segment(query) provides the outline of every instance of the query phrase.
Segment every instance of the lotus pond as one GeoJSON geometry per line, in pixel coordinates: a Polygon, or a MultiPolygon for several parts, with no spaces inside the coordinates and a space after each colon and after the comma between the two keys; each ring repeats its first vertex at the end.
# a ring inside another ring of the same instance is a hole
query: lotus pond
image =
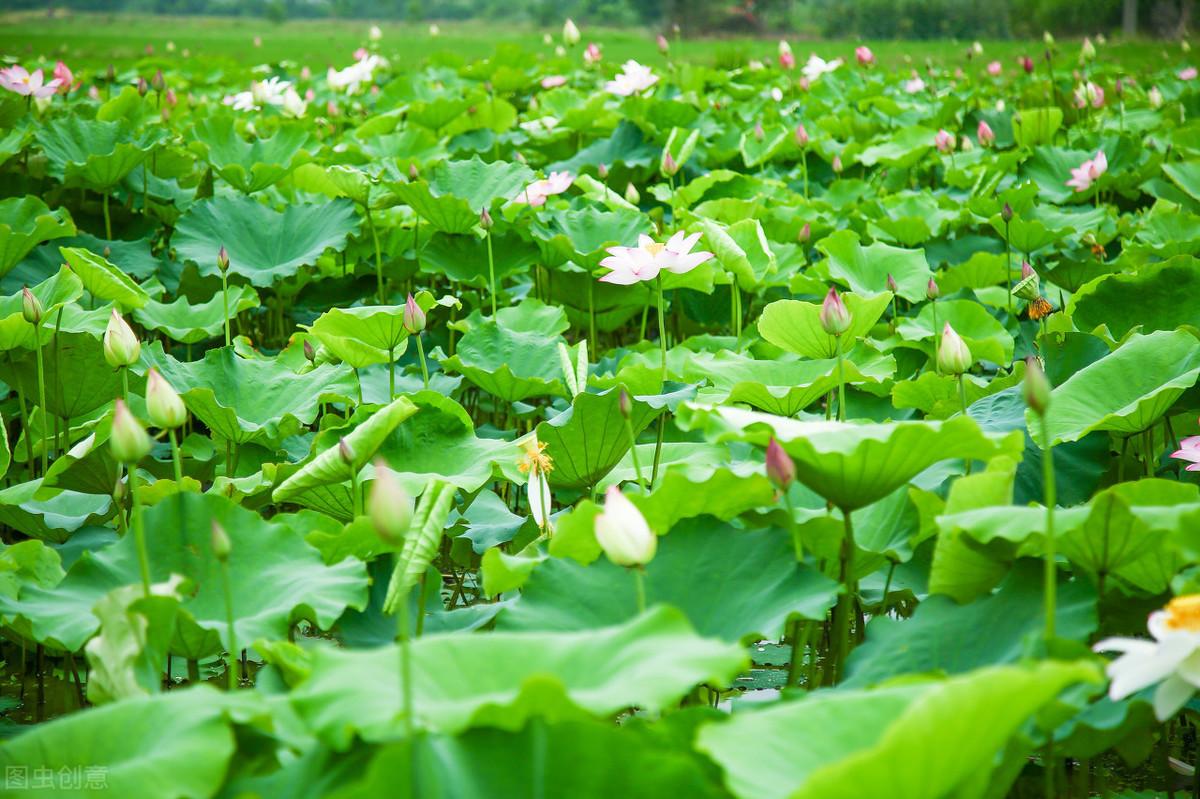
{"type": "Polygon", "coordinates": [[[978,46],[897,70],[851,44],[829,61],[770,41],[737,67],[687,58],[668,40],[643,63],[618,63],[571,26],[543,44],[497,46],[478,59],[448,50],[415,64],[376,30],[330,65],[279,61],[247,69],[172,45],[105,69],[26,57],[0,71],[0,471],[0,748],[5,796],[252,797],[959,797],[1200,795],[1200,483],[1200,91],[1193,54],[1176,43],[1148,50],[1135,68],[1107,43],[1008,43],[1002,60],[978,46]]]}

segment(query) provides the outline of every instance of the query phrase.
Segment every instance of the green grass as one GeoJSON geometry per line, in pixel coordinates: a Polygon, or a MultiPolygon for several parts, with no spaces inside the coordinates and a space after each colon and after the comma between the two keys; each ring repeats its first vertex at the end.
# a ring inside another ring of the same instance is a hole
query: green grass
{"type": "MultiPolygon", "coordinates": [[[[179,58],[185,50],[194,56],[202,55],[238,67],[288,60],[320,70],[329,65],[346,65],[355,49],[365,43],[369,20],[299,20],[277,24],[254,18],[169,17],[143,15],[79,14],[49,18],[40,13],[0,14],[0,53],[21,61],[62,58],[72,66],[99,71],[112,62],[121,67],[146,58],[146,47],[152,45],[154,57],[179,58]],[[175,43],[175,53],[167,53],[167,42],[175,43]],[[253,46],[254,36],[261,37],[262,47],[253,46]]],[[[383,23],[382,52],[401,63],[418,63],[437,53],[452,52],[467,60],[490,55],[499,43],[517,44],[538,52],[550,52],[542,38],[549,31],[483,22],[440,23],[440,35],[431,37],[428,25],[383,23]]],[[[672,56],[730,67],[755,58],[770,62],[775,58],[777,36],[758,38],[713,38],[674,42],[672,56]]],[[[870,43],[881,63],[888,68],[922,67],[927,59],[938,64],[963,63],[968,42],[940,41],[870,43]]],[[[619,62],[632,58],[651,64],[661,63],[652,30],[585,29],[584,42],[595,41],[601,45],[606,61],[619,62]]],[[[1103,52],[1106,58],[1126,64],[1130,71],[1161,66],[1171,46],[1160,42],[1111,43],[1103,52]]],[[[1045,46],[1039,41],[984,41],[984,60],[1000,59],[1007,69],[1016,69],[1015,58],[1027,53],[1039,62],[1045,46]]],[[[854,41],[801,41],[791,40],[800,62],[812,51],[826,57],[853,58],[854,41]]],[[[1062,58],[1074,57],[1076,43],[1061,41],[1062,58]]]]}

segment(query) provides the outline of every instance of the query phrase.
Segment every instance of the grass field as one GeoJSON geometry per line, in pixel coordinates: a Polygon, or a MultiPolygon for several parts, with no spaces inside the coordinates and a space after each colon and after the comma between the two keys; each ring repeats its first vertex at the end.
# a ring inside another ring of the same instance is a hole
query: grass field
{"type": "MultiPolygon", "coordinates": [[[[185,51],[243,66],[287,60],[318,68],[347,61],[348,54],[365,42],[369,20],[299,20],[278,24],[255,18],[167,17],[102,14],[79,14],[48,18],[43,13],[0,14],[0,54],[14,58],[61,58],[74,66],[102,68],[109,63],[127,64],[148,57],[147,46],[153,47],[152,58],[180,55],[185,51]],[[175,54],[167,53],[168,42],[175,43],[175,54]],[[255,36],[261,38],[261,46],[254,46],[255,36]]],[[[383,23],[383,51],[403,63],[418,64],[434,54],[452,52],[468,59],[489,55],[498,44],[514,44],[545,51],[544,34],[558,32],[480,22],[439,24],[440,34],[432,37],[428,25],[383,23]]],[[[711,38],[674,42],[673,56],[731,67],[754,58],[773,59],[778,36],[766,34],[758,38],[711,38]]],[[[938,63],[962,61],[969,43],[945,40],[914,42],[870,42],[883,65],[898,69],[910,62],[919,67],[928,59],[938,63]]],[[[606,61],[619,63],[631,57],[652,64],[662,60],[654,45],[655,30],[585,29],[584,42],[595,41],[602,46],[606,61]]],[[[1151,41],[1110,44],[1108,55],[1131,69],[1150,68],[1167,58],[1174,45],[1151,41]]],[[[1008,63],[1022,55],[1041,56],[1041,41],[984,41],[985,57],[1008,63]]],[[[811,50],[826,58],[852,56],[853,41],[792,41],[799,56],[806,57],[811,50]]],[[[1063,42],[1066,53],[1074,47],[1063,42]]]]}

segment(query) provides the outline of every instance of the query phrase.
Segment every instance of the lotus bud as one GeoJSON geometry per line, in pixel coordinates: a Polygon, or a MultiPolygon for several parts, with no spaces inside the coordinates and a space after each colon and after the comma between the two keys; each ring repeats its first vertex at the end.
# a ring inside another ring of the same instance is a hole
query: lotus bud
{"type": "Polygon", "coordinates": [[[226,248],[222,245],[219,250],[217,256],[217,267],[220,272],[223,273],[227,272],[230,266],[230,260],[226,248]]]}
{"type": "Polygon", "coordinates": [[[1028,356],[1026,360],[1026,369],[1023,384],[1023,395],[1027,406],[1040,416],[1044,416],[1050,403],[1052,389],[1038,359],[1034,356],[1028,356]]]}
{"type": "Polygon", "coordinates": [[[995,142],[995,134],[986,121],[980,120],[977,130],[977,139],[981,147],[991,147],[995,142]]]}
{"type": "Polygon", "coordinates": [[[668,41],[664,35],[660,34],[656,37],[656,42],[659,52],[664,56],[668,54],[670,46],[668,41]]]}
{"type": "Polygon", "coordinates": [[[640,202],[640,194],[632,182],[627,184],[624,194],[624,199],[631,204],[637,206],[640,202]]]}
{"type": "Polygon", "coordinates": [[[863,67],[868,67],[874,64],[875,60],[875,56],[868,46],[862,45],[855,48],[855,56],[859,65],[863,67]]]}
{"type": "Polygon", "coordinates": [[[1022,279],[1013,287],[1013,294],[1022,299],[1029,301],[1037,301],[1040,297],[1040,278],[1036,271],[1026,262],[1023,262],[1021,271],[1022,275],[1022,279]]]}
{"type": "Polygon", "coordinates": [[[669,150],[664,152],[662,162],[662,170],[664,174],[670,177],[675,175],[680,169],[669,150]]]}
{"type": "Polygon", "coordinates": [[[1035,65],[1031,57],[1025,55],[1020,59],[1020,63],[1026,74],[1032,74],[1035,68],[1035,65]]]}
{"type": "Polygon", "coordinates": [[[412,294],[409,293],[406,300],[402,317],[402,323],[404,328],[409,334],[414,335],[421,333],[426,328],[426,314],[416,302],[412,294]]]}
{"type": "Polygon", "coordinates": [[[219,562],[226,563],[231,555],[232,546],[231,541],[227,533],[221,524],[214,519],[211,524],[211,544],[212,552],[219,562]]]}
{"type": "Polygon", "coordinates": [[[602,163],[597,166],[597,173],[600,179],[603,181],[607,180],[609,173],[609,169],[607,165],[602,163]]]}
{"type": "Polygon", "coordinates": [[[840,336],[849,328],[852,320],[851,315],[837,291],[835,287],[831,287],[823,302],[819,315],[819,321],[824,331],[830,336],[840,336]]]}
{"type": "Polygon", "coordinates": [[[955,148],[955,140],[954,136],[944,129],[940,129],[936,134],[934,138],[934,142],[937,150],[942,153],[951,153],[955,148]]]}
{"type": "Polygon", "coordinates": [[[894,294],[898,294],[898,286],[892,274],[888,272],[886,282],[887,290],[894,294]]]}
{"type": "Polygon", "coordinates": [[[960,375],[968,371],[974,362],[968,346],[947,321],[944,326],[938,356],[938,372],[949,374],[960,375]]]}
{"type": "Polygon", "coordinates": [[[482,229],[486,231],[492,229],[494,226],[494,221],[487,208],[485,207],[481,209],[480,216],[480,225],[482,229]]]}
{"type": "Polygon", "coordinates": [[[805,148],[809,144],[810,138],[808,132],[803,124],[798,124],[794,132],[794,137],[797,145],[801,148],[805,148]]]}
{"type": "Polygon", "coordinates": [[[1048,31],[1044,31],[1043,38],[1044,44],[1048,47],[1053,47],[1055,43],[1055,39],[1053,35],[1048,31]]]}
{"type": "Polygon", "coordinates": [[[303,342],[303,353],[305,358],[311,363],[315,364],[316,356],[316,352],[311,342],[307,338],[303,342]]]}
{"type": "Polygon", "coordinates": [[[964,135],[961,140],[961,144],[960,144],[962,152],[968,152],[972,150],[974,146],[971,141],[968,137],[964,135]]]}
{"type": "Polygon", "coordinates": [[[597,541],[610,561],[621,566],[643,566],[654,558],[657,547],[657,537],[649,527],[644,517],[634,504],[622,494],[617,486],[610,486],[606,491],[604,509],[594,517],[594,530],[597,541]]]}
{"type": "Polygon", "coordinates": [[[161,69],[158,69],[151,79],[150,84],[151,88],[157,93],[161,93],[165,88],[165,78],[161,69]]]}
{"type": "Polygon", "coordinates": [[[347,440],[343,436],[338,443],[338,451],[340,457],[344,463],[353,467],[355,460],[355,453],[347,440]]]}
{"type": "Polygon", "coordinates": [[[809,222],[805,222],[798,233],[797,239],[802,244],[808,243],[811,239],[811,225],[809,222]]]}
{"type": "Polygon", "coordinates": [[[1156,109],[1160,108],[1163,104],[1164,99],[1160,89],[1156,86],[1153,86],[1148,93],[1148,100],[1152,108],[1156,109]]]}
{"type": "Polygon", "coordinates": [[[377,535],[387,544],[397,546],[403,542],[409,530],[414,512],[414,504],[413,499],[404,488],[393,471],[380,458],[375,463],[375,478],[372,484],[368,504],[368,514],[377,535]]]}
{"type": "Polygon", "coordinates": [[[169,383],[156,369],[151,368],[147,374],[146,405],[150,422],[157,427],[163,429],[174,429],[183,425],[187,418],[187,410],[180,396],[169,383]]]}
{"type": "Polygon", "coordinates": [[[1081,59],[1085,61],[1092,61],[1096,56],[1096,49],[1090,38],[1085,37],[1081,46],[1081,52],[1080,50],[1081,59]]]}
{"type": "Polygon", "coordinates": [[[575,23],[571,19],[567,19],[563,26],[562,37],[565,44],[569,46],[573,46],[581,40],[581,33],[575,23]]]}
{"type": "Polygon", "coordinates": [[[140,97],[145,97],[149,90],[149,85],[143,77],[139,77],[136,84],[136,88],[140,97]]]}
{"type": "Polygon", "coordinates": [[[834,173],[839,175],[843,170],[843,164],[840,155],[835,155],[832,164],[832,169],[834,173]]]}
{"type": "Polygon", "coordinates": [[[103,338],[103,350],[106,361],[114,369],[132,366],[140,359],[141,344],[136,335],[114,307],[103,338]]]}
{"type": "Polygon", "coordinates": [[[22,314],[25,321],[33,325],[38,325],[42,319],[43,313],[43,308],[40,302],[37,298],[27,287],[23,287],[22,292],[22,314]]]}
{"type": "Polygon", "coordinates": [[[112,455],[120,464],[136,464],[149,454],[151,447],[151,441],[143,426],[132,414],[122,399],[116,399],[109,443],[112,455]]]}
{"type": "Polygon", "coordinates": [[[1001,211],[1001,215],[1004,222],[1011,222],[1014,214],[1013,210],[1010,204],[1006,202],[1001,211]]]}
{"type": "Polygon", "coordinates": [[[415,163],[411,163],[409,167],[408,172],[408,176],[410,181],[415,181],[419,179],[419,171],[415,163]]]}
{"type": "Polygon", "coordinates": [[[936,300],[940,295],[940,290],[935,279],[931,277],[927,283],[926,296],[928,300],[936,300]]]}
{"type": "Polygon", "coordinates": [[[618,406],[619,411],[624,418],[628,420],[631,416],[632,410],[632,404],[631,399],[626,389],[622,387],[619,397],[618,406]]]}
{"type": "Polygon", "coordinates": [[[781,491],[786,491],[789,486],[795,479],[795,465],[792,459],[779,444],[773,436],[768,445],[766,453],[766,467],[768,479],[781,491]]]}

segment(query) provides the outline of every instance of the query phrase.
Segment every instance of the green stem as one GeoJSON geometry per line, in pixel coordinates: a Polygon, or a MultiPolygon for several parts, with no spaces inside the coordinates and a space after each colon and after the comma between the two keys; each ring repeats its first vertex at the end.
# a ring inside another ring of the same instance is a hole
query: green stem
{"type": "Polygon", "coordinates": [[[637,478],[642,494],[647,494],[647,486],[642,471],[637,453],[636,437],[633,430],[631,420],[626,416],[625,425],[630,443],[630,451],[637,478]]]}
{"type": "Polygon", "coordinates": [[[122,381],[122,397],[125,402],[128,403],[129,399],[128,367],[121,366],[120,370],[122,381]]]}
{"type": "Polygon", "coordinates": [[[594,298],[594,282],[589,276],[587,280],[588,317],[589,331],[589,340],[595,347],[597,342],[596,333],[595,311],[594,298]]]}
{"type": "Polygon", "coordinates": [[[644,581],[644,569],[640,566],[634,566],[631,570],[634,576],[637,607],[637,611],[639,615],[643,614],[646,609],[646,601],[644,581]]]}
{"type": "Polygon", "coordinates": [[[807,161],[807,148],[802,151],[803,189],[805,201],[809,198],[809,185],[807,161]]]}
{"type": "Polygon", "coordinates": [[[395,357],[393,349],[389,349],[389,356],[388,360],[389,372],[389,401],[395,399],[395,357]]]}
{"type": "Polygon", "coordinates": [[[492,316],[494,317],[497,312],[496,288],[492,239],[490,229],[485,232],[487,246],[489,273],[489,281],[492,316]]]}
{"type": "Polygon", "coordinates": [[[231,342],[229,318],[228,292],[227,289],[227,270],[222,270],[221,278],[222,282],[222,291],[224,315],[224,334],[225,346],[230,346],[231,342]]]}
{"type": "Polygon", "coordinates": [[[1013,305],[1012,301],[1013,295],[1013,285],[1011,255],[1009,236],[1009,231],[1010,221],[1005,221],[1005,238],[1006,260],[1007,290],[1007,310],[1011,322],[1013,310],[1013,305]]]}
{"type": "MultiPolygon", "coordinates": [[[[965,418],[968,414],[967,411],[968,407],[965,390],[965,377],[962,373],[957,376],[959,398],[962,409],[962,413],[965,418]]],[[[969,457],[965,459],[965,473],[970,476],[972,468],[972,461],[969,457]]]]}
{"type": "Polygon", "coordinates": [[[351,465],[351,473],[350,482],[354,517],[357,519],[363,515],[363,503],[362,496],[359,485],[359,478],[358,471],[351,465]]]}
{"type": "MultiPolygon", "coordinates": [[[[409,629],[409,616],[408,597],[406,594],[397,605],[397,618],[399,645],[401,690],[401,711],[407,740],[412,742],[414,731],[412,679],[411,648],[409,629]]],[[[400,556],[398,552],[396,557],[399,561],[400,556]]]]}
{"type": "Polygon", "coordinates": [[[174,475],[176,483],[180,484],[182,480],[182,465],[180,449],[178,443],[176,433],[174,429],[168,429],[168,436],[172,451],[172,457],[174,469],[174,475]]]}
{"type": "Polygon", "coordinates": [[[652,466],[651,487],[656,483],[660,468],[662,449],[665,437],[666,411],[659,416],[655,452],[652,466]]]}
{"type": "Polygon", "coordinates": [[[840,681],[844,676],[844,667],[850,646],[850,620],[853,615],[857,592],[857,582],[854,578],[854,565],[855,545],[850,511],[843,509],[844,531],[840,555],[841,567],[840,579],[845,591],[839,596],[835,609],[833,681],[840,681]]]}
{"type": "Polygon", "coordinates": [[[662,360],[661,365],[661,380],[664,387],[666,383],[668,374],[667,369],[667,348],[666,331],[664,319],[664,298],[661,271],[656,279],[657,295],[657,310],[658,330],[660,342],[660,347],[662,360]]]}
{"type": "Polygon", "coordinates": [[[1046,508],[1046,539],[1044,569],[1045,637],[1048,644],[1055,636],[1056,578],[1054,515],[1056,500],[1056,491],[1051,439],[1047,418],[1044,414],[1041,419],[1043,438],[1046,443],[1043,449],[1043,467],[1044,501],[1046,508]]]}
{"type": "Polygon", "coordinates": [[[109,194],[105,191],[102,195],[102,206],[106,235],[106,240],[111,241],[112,239],[112,235],[111,222],[109,208],[109,194]]]}
{"type": "Polygon", "coordinates": [[[838,390],[838,421],[845,421],[845,392],[844,371],[842,347],[842,339],[840,335],[836,337],[837,376],[838,390]]]}
{"type": "Polygon", "coordinates": [[[150,584],[149,558],[145,538],[144,528],[142,522],[138,488],[137,487],[136,464],[130,464],[128,468],[128,480],[131,502],[131,525],[133,529],[138,557],[144,597],[149,597],[151,593],[150,584]]]}
{"type": "Polygon", "coordinates": [[[933,323],[933,333],[935,350],[933,366],[935,374],[940,373],[938,365],[940,350],[940,337],[937,314],[937,302],[935,298],[931,303],[933,323]]]}
{"type": "Polygon", "coordinates": [[[374,248],[377,283],[377,295],[379,304],[383,305],[385,301],[381,251],[377,230],[373,222],[373,218],[370,207],[366,205],[366,220],[372,236],[374,248]]]}
{"type": "Polygon", "coordinates": [[[419,359],[421,367],[424,388],[429,389],[429,377],[427,367],[426,359],[423,346],[423,342],[419,333],[417,336],[417,343],[419,359]]]}
{"type": "Polygon", "coordinates": [[[48,426],[49,414],[46,402],[43,351],[40,333],[41,327],[40,321],[35,327],[36,347],[36,361],[39,396],[39,403],[43,416],[43,428],[41,436],[42,445],[41,460],[42,471],[44,475],[48,468],[48,452],[49,446],[46,442],[46,434],[48,426]]]}
{"type": "Polygon", "coordinates": [[[221,567],[226,614],[230,642],[229,657],[227,669],[228,675],[228,688],[232,691],[238,689],[239,679],[239,650],[236,639],[235,620],[232,583],[227,562],[222,562],[221,567]]]}

